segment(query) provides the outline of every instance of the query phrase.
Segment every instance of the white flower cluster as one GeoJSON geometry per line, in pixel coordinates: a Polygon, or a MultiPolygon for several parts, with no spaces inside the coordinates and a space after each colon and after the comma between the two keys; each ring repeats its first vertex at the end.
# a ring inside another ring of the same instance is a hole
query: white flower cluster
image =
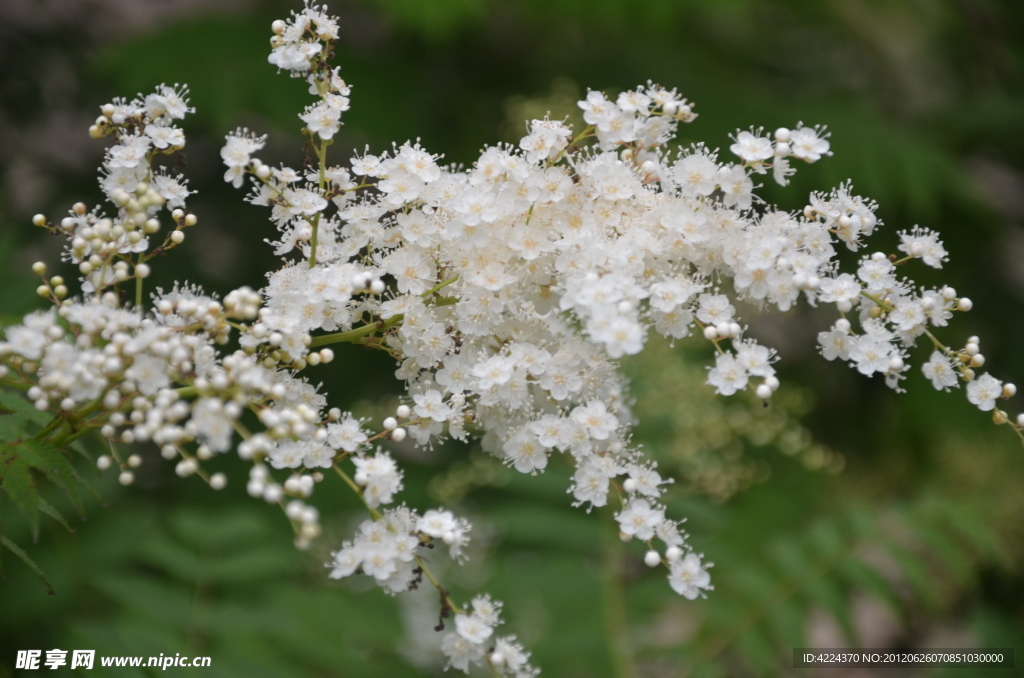
{"type": "MultiPolygon", "coordinates": [[[[139,456],[120,457],[115,444],[154,441],[181,477],[196,474],[220,490],[227,477],[203,471],[202,461],[232,450],[253,463],[246,488],[250,495],[283,508],[303,549],[320,534],[319,512],[306,501],[333,468],[366,505],[372,517],[333,555],[331,577],[367,574],[391,594],[417,587],[425,575],[442,594],[442,615],[455,613],[455,630],[440,641],[452,668],[486,664],[500,676],[536,675],[515,637],[492,638],[501,605],[481,595],[465,610],[454,603],[418,554],[440,539],[456,562],[463,560],[470,524],[448,511],[390,507],[404,480],[395,460],[378,445],[407,439],[425,447],[444,437],[471,439],[521,473],[542,473],[556,451],[575,470],[569,490],[578,506],[602,507],[614,500],[621,539],[646,542],[646,564],[667,567],[670,587],[690,600],[713,588],[705,564],[660,502],[666,482],[630,439],[632,417],[615,359],[640,352],[650,331],[677,340],[696,333],[716,350],[706,381],[724,396],[750,389],[766,402],[778,387],[774,351],[750,337],[737,315],[737,299],[785,311],[798,302],[834,304],[842,317],[818,338],[824,358],[845,360],[866,376],[879,373],[898,391],[913,344],[924,334],[936,348],[923,370],[938,390],[966,381],[968,399],[1000,423],[1009,421],[995,401],[1015,395],[1015,386],[973,372],[985,363],[975,336],[959,351],[944,346],[930,331],[972,305],[950,288],[923,289],[897,272],[914,258],[938,269],[948,256],[936,234],[919,228],[900,234],[902,259],[879,252],[862,258],[855,272],[841,272],[836,247],[859,251],[878,225],[876,206],[844,185],[829,194],[813,194],[803,213],[790,214],[764,204],[755,194],[754,177],[769,173],[783,186],[793,172],[791,158],[813,163],[831,152],[822,128],[737,131],[730,149],[741,162],[725,162],[701,143],[677,152],[667,148],[679,124],[694,120],[693,103],[652,83],[614,98],[592,90],[579,104],[588,127],[575,133],[564,121],[534,120],[518,146],[488,146],[470,168],[446,166],[415,142],[333,163],[326,158],[349,105],[350,88],[327,62],[338,28],[324,8],[308,5],[289,20],[275,22],[271,63],[306,81],[317,100],[299,116],[316,162],[308,168],[270,167],[256,157],[266,140],[242,128],[229,135],[221,152],[227,183],[252,185],[249,202],[266,207],[281,236],[273,245],[284,261],[259,292],[243,287],[220,300],[186,284],[143,297],[149,259],[180,244],[196,217],[185,211],[186,183],[155,161],[184,147],[184,135],[173,123],[188,112],[185,88],[162,86],[152,95],[106,105],[90,133],[115,138],[103,164],[101,186],[118,213],[110,218],[79,203],[57,227],[40,215],[33,221],[69,238],[67,256],[81,271],[83,298],[71,299],[63,279],[35,265],[53,309],[29,315],[0,342],[0,382],[25,390],[37,409],[55,414],[40,434],[61,447],[94,430],[111,443],[112,455],[97,462],[104,469],[116,461],[128,485],[139,456]],[[300,371],[334,359],[328,345],[344,342],[384,351],[394,358],[408,398],[374,433],[365,421],[333,408],[300,371]],[[157,249],[148,249],[166,207],[175,226],[157,249]],[[235,334],[241,348],[225,356],[217,350],[235,334]],[[123,304],[120,294],[134,284],[134,304],[123,304]],[[856,310],[859,333],[846,316],[856,310]]],[[[1010,426],[1024,431],[1024,415],[1010,426]]]]}

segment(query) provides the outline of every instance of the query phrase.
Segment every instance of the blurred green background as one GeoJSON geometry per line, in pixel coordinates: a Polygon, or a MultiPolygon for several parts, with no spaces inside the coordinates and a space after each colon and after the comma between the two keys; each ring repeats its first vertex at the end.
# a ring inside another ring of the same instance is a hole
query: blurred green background
{"type": "MultiPolygon", "coordinates": [[[[677,481],[667,501],[675,516],[687,516],[692,543],[712,561],[715,590],[706,601],[687,602],[642,564],[641,545],[619,543],[609,513],[570,508],[568,465],[556,464],[540,477],[523,477],[469,447],[453,444],[428,454],[396,447],[407,472],[403,500],[421,509],[442,503],[471,518],[476,527],[472,562],[462,569],[435,562],[460,599],[485,589],[507,603],[507,632],[517,633],[548,677],[802,676],[886,676],[863,669],[823,673],[791,669],[792,647],[1016,647],[1018,666],[1024,658],[1024,448],[962,397],[934,392],[916,368],[903,396],[816,355],[814,335],[830,322],[830,310],[801,308],[779,316],[746,312],[755,336],[779,349],[784,387],[767,410],[749,399],[717,400],[703,383],[708,354],[697,347],[656,343],[623,365],[633,380],[638,441],[677,481]]],[[[451,162],[469,163],[483,144],[520,138],[526,117],[575,114],[574,102],[588,87],[614,92],[654,79],[696,101],[700,116],[679,138],[724,147],[736,127],[827,123],[835,156],[799,171],[789,189],[765,186],[762,196],[790,210],[846,179],[881,204],[878,246],[892,252],[897,231],[919,223],[942,232],[952,259],[942,272],[912,270],[921,281],[949,283],[975,300],[975,310],[942,335],[952,346],[977,333],[995,376],[1024,384],[1024,4],[1016,0],[332,0],[343,27],[336,60],[354,93],[337,148],[383,148],[413,137],[451,162]]],[[[330,582],[322,564],[364,514],[345,490],[322,485],[316,496],[326,533],[309,552],[296,552],[281,511],[245,496],[245,471],[238,461],[218,460],[231,483],[216,494],[195,478],[183,481],[148,448],[135,486],[125,489],[83,465],[83,476],[97,491],[71,533],[49,520],[34,545],[20,513],[0,504],[0,529],[39,562],[57,593],[50,597],[29,568],[5,551],[0,586],[0,677],[13,675],[17,649],[94,648],[102,655],[208,654],[213,667],[194,671],[202,676],[440,676],[432,591],[389,599],[367,581],[330,582]]],[[[301,163],[298,113],[307,100],[304,86],[266,64],[270,23],[296,5],[275,0],[2,0],[0,6],[0,313],[5,323],[38,306],[29,264],[41,258],[57,270],[61,244],[29,224],[36,211],[57,220],[74,201],[95,202],[102,145],[85,134],[101,103],[164,83],[190,83],[196,114],[186,121],[188,169],[200,226],[153,276],[158,285],[184,278],[221,293],[243,284],[257,287],[276,262],[262,240],[274,234],[263,213],[222,182],[218,150],[224,134],[240,125],[271,134],[265,160],[301,163]]],[[[351,349],[314,371],[337,406],[372,416],[394,406],[398,391],[389,361],[351,349]]],[[[974,675],[978,670],[903,670],[898,675],[974,675]]],[[[55,495],[52,504],[74,516],[66,499],[55,495]]]]}

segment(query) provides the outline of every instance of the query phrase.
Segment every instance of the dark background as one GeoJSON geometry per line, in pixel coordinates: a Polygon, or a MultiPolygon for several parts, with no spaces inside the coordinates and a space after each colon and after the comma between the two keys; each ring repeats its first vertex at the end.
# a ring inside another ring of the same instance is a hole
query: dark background
{"type": "MultiPolygon", "coordinates": [[[[966,403],[963,393],[937,394],[920,374],[923,346],[903,396],[815,354],[815,334],[831,322],[828,308],[767,316],[746,312],[757,336],[780,351],[784,387],[767,411],[743,398],[715,399],[703,382],[709,356],[699,345],[654,343],[623,366],[633,378],[639,441],[677,480],[669,502],[675,516],[688,516],[692,543],[712,561],[716,589],[706,601],[686,602],[641,563],[640,545],[618,543],[609,514],[571,509],[566,464],[537,477],[522,477],[470,447],[451,445],[428,455],[397,447],[407,472],[403,500],[422,509],[442,503],[473,519],[477,547],[466,569],[436,563],[461,599],[485,589],[507,603],[505,632],[518,633],[548,677],[638,677],[788,675],[792,647],[1014,647],[1024,662],[1024,451],[1015,436],[966,403]]],[[[336,149],[384,148],[412,137],[452,162],[470,163],[484,144],[518,140],[528,117],[572,115],[587,87],[613,92],[654,79],[697,102],[698,121],[682,129],[680,140],[725,147],[736,128],[827,123],[835,156],[800,168],[790,188],[766,185],[760,194],[788,209],[801,208],[811,190],[827,190],[846,179],[881,204],[877,248],[893,252],[898,231],[919,224],[941,231],[952,261],[942,271],[910,270],[922,282],[951,284],[976,304],[941,335],[952,346],[976,333],[995,376],[1024,384],[1024,4],[1011,0],[645,0],[334,0],[330,9],[342,18],[337,60],[354,93],[336,149]]],[[[5,551],[0,589],[0,676],[13,675],[17,649],[96,649],[100,655],[208,654],[213,667],[194,671],[202,676],[432,676],[441,674],[433,592],[389,599],[365,581],[329,582],[322,564],[363,515],[340,485],[317,491],[326,533],[307,554],[292,550],[288,526],[278,510],[245,496],[242,464],[218,459],[231,482],[217,494],[194,478],[182,481],[150,450],[144,450],[138,483],[127,490],[83,465],[83,475],[98,492],[72,534],[50,521],[35,545],[15,508],[0,504],[0,529],[39,562],[58,594],[50,597],[29,569],[5,551]]],[[[154,262],[155,285],[186,278],[220,294],[244,283],[256,287],[278,265],[262,240],[275,234],[265,215],[223,182],[218,151],[225,133],[243,125],[271,135],[264,160],[301,163],[298,113],[308,100],[305,87],[266,64],[271,23],[296,5],[240,0],[1,0],[0,10],[0,311],[5,323],[38,306],[30,263],[42,258],[57,272],[61,244],[30,225],[35,212],[58,220],[73,202],[99,199],[95,175],[104,147],[85,133],[102,103],[165,83],[189,83],[197,113],[185,121],[192,208],[201,223],[171,259],[154,262]]],[[[379,417],[399,392],[389,361],[351,349],[313,372],[337,406],[379,417]]],[[[884,675],[853,669],[821,676],[884,675]]],[[[975,675],[971,669],[919,675],[975,675]]]]}

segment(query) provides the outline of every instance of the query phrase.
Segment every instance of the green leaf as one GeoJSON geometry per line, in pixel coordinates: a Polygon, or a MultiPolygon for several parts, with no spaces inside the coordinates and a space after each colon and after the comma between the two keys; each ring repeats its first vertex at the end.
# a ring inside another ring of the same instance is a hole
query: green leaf
{"type": "Polygon", "coordinates": [[[873,594],[887,603],[898,616],[906,617],[906,611],[904,603],[888,581],[874,569],[856,558],[849,558],[840,562],[838,566],[839,573],[853,586],[873,594]]]}
{"type": "Polygon", "coordinates": [[[40,496],[38,499],[39,505],[39,511],[51,517],[61,524],[64,528],[70,532],[75,532],[68,524],[64,518],[50,503],[40,496]]]}
{"type": "Polygon", "coordinates": [[[31,403],[20,394],[7,390],[0,389],[0,409],[4,410],[11,413],[23,414],[31,421],[41,424],[45,424],[50,420],[51,416],[46,413],[38,411],[31,403]]]}
{"type": "Polygon", "coordinates": [[[29,465],[41,471],[69,497],[75,506],[80,516],[84,519],[85,515],[83,506],[77,492],[75,472],[67,456],[49,442],[40,440],[30,439],[24,441],[19,447],[19,451],[29,465]]]}
{"type": "Polygon", "coordinates": [[[30,526],[34,542],[38,537],[38,502],[39,498],[37,486],[27,463],[21,456],[11,455],[3,462],[5,466],[2,488],[7,495],[21,510],[25,514],[30,526]]]}
{"type": "MultiPolygon", "coordinates": [[[[7,414],[0,415],[0,444],[5,443],[13,443],[25,437],[25,428],[30,419],[29,415],[22,413],[7,414]]],[[[0,457],[4,456],[2,447],[0,447],[0,457]]]]}
{"type": "Polygon", "coordinates": [[[51,595],[55,595],[55,591],[42,570],[24,551],[4,535],[0,535],[0,545],[7,547],[10,550],[32,569],[51,595]]]}

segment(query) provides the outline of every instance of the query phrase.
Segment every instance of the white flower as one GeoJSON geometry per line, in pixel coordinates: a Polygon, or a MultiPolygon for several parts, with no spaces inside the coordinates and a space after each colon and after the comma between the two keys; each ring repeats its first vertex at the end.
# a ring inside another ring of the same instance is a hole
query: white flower
{"type": "Polygon", "coordinates": [[[996,379],[987,373],[967,384],[967,397],[970,402],[975,405],[982,411],[989,411],[995,408],[995,400],[1002,396],[1003,388],[1002,382],[996,379]]]}
{"type": "Polygon", "coordinates": [[[814,162],[820,159],[822,155],[829,155],[830,144],[825,138],[819,136],[819,131],[815,128],[799,127],[791,132],[790,143],[792,154],[796,157],[809,162],[814,162]]]}
{"type": "Polygon", "coordinates": [[[925,377],[929,379],[936,390],[944,390],[948,391],[950,387],[958,387],[958,376],[953,367],[951,360],[940,351],[936,350],[932,354],[928,362],[922,364],[922,371],[925,377]]]}
{"type": "Polygon", "coordinates": [[[753,163],[765,160],[775,155],[771,140],[765,137],[760,137],[745,131],[737,133],[735,143],[730,146],[730,151],[742,158],[745,163],[753,163]]]}
{"type": "Polygon", "coordinates": [[[715,368],[709,370],[707,383],[715,387],[717,392],[722,395],[728,396],[746,388],[749,376],[744,364],[737,360],[731,352],[717,355],[715,368]]]}
{"type": "Polygon", "coordinates": [[[493,632],[492,626],[488,624],[477,614],[468,615],[464,614],[458,614],[455,618],[455,624],[457,633],[464,638],[475,644],[481,644],[489,638],[493,632]]]}
{"type": "Polygon", "coordinates": [[[441,393],[434,389],[432,389],[423,394],[417,394],[412,397],[416,404],[414,410],[419,417],[432,419],[437,422],[443,422],[447,420],[452,411],[450,406],[443,402],[443,397],[441,393]]]}
{"type": "Polygon", "coordinates": [[[605,440],[618,428],[619,423],[614,414],[608,412],[605,403],[600,401],[591,401],[585,406],[576,407],[571,414],[572,419],[584,427],[591,438],[595,440],[605,440]]]}
{"type": "Polygon", "coordinates": [[[669,584],[674,590],[691,601],[702,595],[702,590],[709,590],[713,588],[710,584],[710,576],[707,572],[698,555],[690,553],[680,560],[670,564],[669,584]]]}
{"type": "Polygon", "coordinates": [[[620,531],[624,534],[635,537],[643,541],[651,540],[654,536],[657,526],[666,518],[663,510],[654,506],[645,499],[634,498],[629,501],[624,510],[617,513],[616,518],[620,526],[620,531]]]}

